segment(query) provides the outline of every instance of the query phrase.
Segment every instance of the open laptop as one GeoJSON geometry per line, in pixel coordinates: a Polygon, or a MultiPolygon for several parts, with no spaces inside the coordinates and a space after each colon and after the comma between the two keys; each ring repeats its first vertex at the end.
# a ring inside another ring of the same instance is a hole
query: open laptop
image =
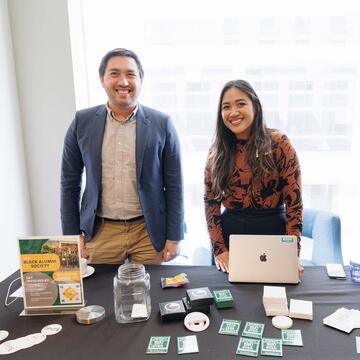
{"type": "Polygon", "coordinates": [[[280,235],[230,235],[229,248],[229,282],[275,283],[299,283],[298,268],[297,245],[297,240],[296,236],[280,235]]]}

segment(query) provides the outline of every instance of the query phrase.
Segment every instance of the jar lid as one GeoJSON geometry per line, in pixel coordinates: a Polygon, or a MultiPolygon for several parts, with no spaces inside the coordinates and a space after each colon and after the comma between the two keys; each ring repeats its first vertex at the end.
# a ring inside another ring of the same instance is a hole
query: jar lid
{"type": "Polygon", "coordinates": [[[92,306],[87,306],[82,308],[76,312],[76,318],[79,323],[84,324],[92,324],[101,321],[105,316],[105,310],[102,306],[96,305],[90,305],[92,306]]]}
{"type": "Polygon", "coordinates": [[[350,258],[350,265],[356,266],[360,266],[360,256],[356,255],[352,256],[350,258]]]}

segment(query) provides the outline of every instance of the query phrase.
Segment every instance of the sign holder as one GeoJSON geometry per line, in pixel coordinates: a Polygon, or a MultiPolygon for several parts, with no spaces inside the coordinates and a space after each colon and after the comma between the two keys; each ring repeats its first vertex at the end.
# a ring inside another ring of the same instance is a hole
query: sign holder
{"type": "Polygon", "coordinates": [[[21,279],[23,291],[24,309],[20,315],[46,315],[75,314],[77,310],[85,306],[82,277],[81,276],[79,256],[80,256],[79,236],[45,236],[41,237],[18,237],[20,260],[21,279]]]}

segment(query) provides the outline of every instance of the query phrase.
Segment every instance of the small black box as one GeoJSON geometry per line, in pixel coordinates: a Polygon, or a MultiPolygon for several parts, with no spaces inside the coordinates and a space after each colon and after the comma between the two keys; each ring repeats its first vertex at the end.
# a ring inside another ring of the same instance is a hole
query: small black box
{"type": "Polygon", "coordinates": [[[183,299],[183,300],[185,308],[187,312],[188,313],[195,312],[210,313],[210,305],[206,305],[195,307],[191,307],[185,296],[183,299]]]}
{"type": "Polygon", "coordinates": [[[159,303],[159,306],[161,318],[162,321],[166,321],[179,320],[184,319],[186,315],[186,311],[182,300],[173,300],[175,301],[171,301],[159,303]]]}
{"type": "Polygon", "coordinates": [[[210,305],[214,303],[214,299],[213,296],[208,287],[203,287],[201,288],[187,289],[186,292],[186,296],[191,308],[207,305],[210,305]]]}

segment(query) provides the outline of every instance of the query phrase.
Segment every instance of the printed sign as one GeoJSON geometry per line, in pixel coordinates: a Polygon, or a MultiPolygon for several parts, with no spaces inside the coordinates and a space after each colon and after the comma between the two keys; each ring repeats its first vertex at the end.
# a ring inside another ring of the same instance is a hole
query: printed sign
{"type": "Polygon", "coordinates": [[[40,237],[18,238],[19,244],[21,277],[24,294],[24,307],[25,313],[42,313],[45,311],[49,313],[60,310],[76,310],[84,306],[83,284],[80,271],[79,260],[79,236],[52,236],[50,237],[40,237]]]}

